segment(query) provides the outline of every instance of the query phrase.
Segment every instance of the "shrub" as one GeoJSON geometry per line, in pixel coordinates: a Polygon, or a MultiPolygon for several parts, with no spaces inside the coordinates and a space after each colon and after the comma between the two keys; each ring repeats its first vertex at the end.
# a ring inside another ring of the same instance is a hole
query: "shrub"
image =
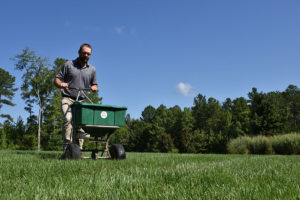
{"type": "Polygon", "coordinates": [[[229,142],[227,146],[228,153],[235,154],[273,154],[271,153],[287,155],[294,154],[300,154],[300,134],[292,133],[293,134],[289,134],[274,136],[275,137],[258,136],[250,138],[251,137],[245,137],[245,136],[234,139],[229,142]]]}
{"type": "Polygon", "coordinates": [[[248,143],[249,145],[250,139],[251,138],[244,136],[243,137],[239,137],[230,141],[227,147],[228,152],[232,154],[248,154],[249,152],[248,143]]]}
{"type": "Polygon", "coordinates": [[[267,137],[263,136],[258,136],[251,138],[251,139],[249,143],[248,142],[248,147],[250,151],[251,154],[272,154],[272,146],[271,139],[267,137]]]}
{"type": "Polygon", "coordinates": [[[300,134],[292,133],[293,134],[289,134],[283,135],[275,136],[272,141],[272,145],[275,153],[278,154],[289,154],[287,155],[294,154],[300,154],[300,134]]]}

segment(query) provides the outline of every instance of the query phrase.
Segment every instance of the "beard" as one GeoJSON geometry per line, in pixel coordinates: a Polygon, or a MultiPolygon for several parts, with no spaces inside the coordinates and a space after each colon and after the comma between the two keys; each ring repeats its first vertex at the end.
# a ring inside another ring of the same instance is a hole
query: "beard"
{"type": "Polygon", "coordinates": [[[90,58],[83,57],[79,57],[79,62],[83,64],[87,64],[89,59],[90,58]]]}

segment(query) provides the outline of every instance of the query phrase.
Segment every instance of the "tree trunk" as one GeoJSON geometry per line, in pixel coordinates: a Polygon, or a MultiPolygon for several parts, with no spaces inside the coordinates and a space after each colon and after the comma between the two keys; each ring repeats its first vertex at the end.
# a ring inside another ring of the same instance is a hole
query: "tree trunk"
{"type": "Polygon", "coordinates": [[[42,108],[42,104],[40,96],[40,91],[38,88],[37,93],[39,105],[39,109],[38,120],[38,152],[40,152],[40,143],[41,127],[41,120],[42,108]]]}
{"type": "Polygon", "coordinates": [[[42,111],[41,104],[39,108],[38,123],[38,153],[40,150],[40,142],[41,128],[41,117],[42,111]]]}

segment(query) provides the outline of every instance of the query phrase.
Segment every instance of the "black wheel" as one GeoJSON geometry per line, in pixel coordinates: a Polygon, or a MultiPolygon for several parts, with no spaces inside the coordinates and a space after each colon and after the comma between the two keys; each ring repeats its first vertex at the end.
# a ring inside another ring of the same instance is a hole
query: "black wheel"
{"type": "Polygon", "coordinates": [[[64,154],[65,159],[81,159],[82,152],[81,151],[79,145],[75,144],[68,144],[65,151],[65,156],[64,154]]]}
{"type": "Polygon", "coordinates": [[[111,146],[109,150],[111,157],[111,159],[126,159],[126,155],[125,150],[122,144],[115,144],[111,145],[111,146]]]}

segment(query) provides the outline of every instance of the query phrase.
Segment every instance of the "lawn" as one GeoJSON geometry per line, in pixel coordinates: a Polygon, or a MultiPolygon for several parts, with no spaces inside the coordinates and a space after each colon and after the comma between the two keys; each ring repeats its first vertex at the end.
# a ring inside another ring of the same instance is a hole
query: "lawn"
{"type": "Polygon", "coordinates": [[[0,199],[128,199],[228,199],[300,199],[300,156],[252,155],[178,154],[146,153],[127,153],[127,160],[59,160],[60,152],[9,151],[3,149],[0,153],[0,199]]]}

